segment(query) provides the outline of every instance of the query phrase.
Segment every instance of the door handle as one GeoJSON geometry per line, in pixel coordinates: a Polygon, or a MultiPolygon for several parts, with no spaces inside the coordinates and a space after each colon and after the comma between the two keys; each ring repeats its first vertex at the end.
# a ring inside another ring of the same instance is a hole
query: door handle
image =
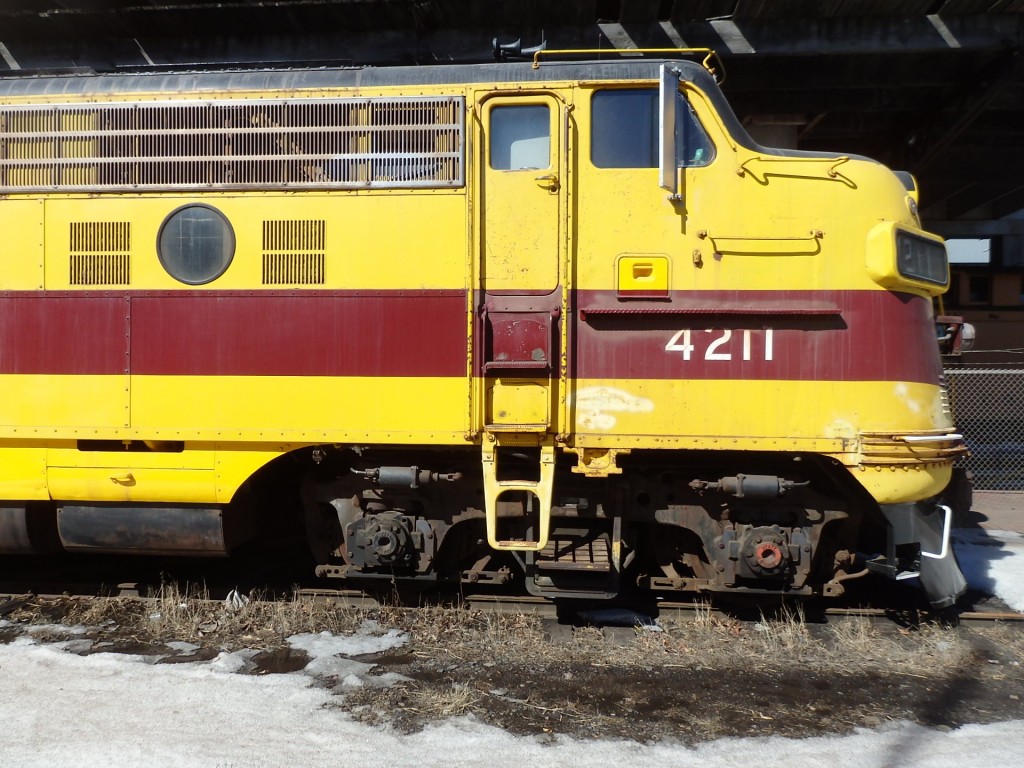
{"type": "Polygon", "coordinates": [[[548,175],[537,176],[535,179],[539,186],[555,193],[560,187],[560,182],[557,174],[546,174],[548,175]]]}
{"type": "Polygon", "coordinates": [[[131,472],[127,472],[122,474],[111,476],[110,479],[113,483],[122,486],[133,486],[136,484],[136,480],[131,472]]]}

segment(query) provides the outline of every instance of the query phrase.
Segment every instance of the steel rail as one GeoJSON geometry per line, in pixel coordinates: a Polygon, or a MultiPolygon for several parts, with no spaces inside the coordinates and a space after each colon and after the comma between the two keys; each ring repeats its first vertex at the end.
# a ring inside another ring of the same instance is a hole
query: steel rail
{"type": "MultiPolygon", "coordinates": [[[[557,619],[565,623],[586,624],[589,620],[578,615],[599,612],[602,604],[555,603],[545,598],[500,594],[420,594],[416,603],[405,600],[393,600],[393,595],[376,595],[355,589],[317,588],[294,588],[283,593],[257,594],[249,595],[252,600],[276,600],[283,594],[294,600],[331,602],[342,608],[368,610],[388,605],[413,610],[419,607],[436,606],[503,614],[530,614],[545,619],[557,619]]],[[[898,606],[828,607],[794,604],[785,609],[809,626],[844,620],[862,620],[900,625],[914,625],[939,622],[951,626],[983,625],[998,622],[1024,629],[1024,614],[994,603],[990,609],[949,609],[935,613],[916,607],[898,606]]],[[[96,583],[19,584],[14,592],[10,583],[0,588],[0,618],[37,600],[157,600],[146,593],[146,583],[125,581],[107,589],[96,583]]],[[[653,618],[671,618],[678,621],[737,621],[743,623],[770,620],[772,615],[753,610],[730,610],[700,601],[678,601],[660,600],[645,606],[609,604],[608,609],[629,607],[640,616],[649,615],[653,618]]],[[[222,603],[221,594],[230,588],[204,587],[205,592],[216,597],[192,598],[204,603],[222,603]]],[[[601,625],[601,619],[591,619],[590,624],[601,625]]]]}

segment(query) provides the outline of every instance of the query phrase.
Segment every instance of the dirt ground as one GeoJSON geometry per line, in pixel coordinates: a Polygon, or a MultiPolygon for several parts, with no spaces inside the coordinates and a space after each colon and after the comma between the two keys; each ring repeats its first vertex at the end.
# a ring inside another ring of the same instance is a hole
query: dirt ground
{"type": "Polygon", "coordinates": [[[389,686],[352,686],[331,678],[316,680],[336,693],[336,706],[365,722],[411,731],[452,715],[468,715],[519,734],[633,739],[647,743],[668,738],[691,743],[724,737],[778,734],[797,737],[843,733],[893,720],[909,720],[937,728],[1024,718],[1024,628],[1019,623],[953,628],[931,625],[907,627],[858,618],[812,623],[795,614],[745,623],[704,610],[648,628],[559,625],[531,614],[495,614],[454,608],[342,610],[314,602],[255,602],[236,608],[170,593],[153,602],[125,599],[98,601],[27,598],[1,606],[0,642],[9,642],[27,632],[40,641],[74,639],[70,653],[122,652],[160,656],[158,663],[194,662],[215,657],[223,651],[253,649],[251,674],[295,673],[306,665],[306,655],[287,646],[286,637],[303,632],[350,633],[368,618],[408,634],[408,643],[387,653],[353,658],[374,665],[373,674],[400,673],[406,680],[389,686]],[[166,644],[175,641],[193,644],[187,653],[166,644]]]}
{"type": "Polygon", "coordinates": [[[717,668],[691,664],[628,666],[582,661],[544,664],[463,662],[447,663],[442,659],[381,659],[388,669],[413,678],[412,684],[349,697],[348,705],[362,719],[391,721],[408,730],[420,728],[426,716],[453,698],[463,711],[472,711],[482,720],[518,733],[627,738],[647,742],[669,737],[691,743],[726,736],[778,734],[797,737],[850,731],[854,728],[876,726],[887,720],[911,720],[930,726],[955,727],[961,724],[1024,718],[1024,678],[1019,667],[998,669],[1004,663],[983,654],[971,656],[964,668],[941,675],[925,675],[878,668],[835,672],[783,665],[781,659],[763,668],[717,668]]]}
{"type": "Polygon", "coordinates": [[[504,654],[476,654],[473,641],[417,653],[415,645],[406,652],[362,659],[411,678],[409,685],[349,694],[344,705],[364,720],[389,722],[405,730],[415,730],[432,717],[450,712],[473,712],[479,719],[517,733],[634,739],[645,743],[670,738],[690,743],[723,737],[779,734],[796,737],[845,732],[894,720],[909,720],[933,727],[951,728],[961,725],[1024,718],[1024,632],[1000,626],[980,631],[927,628],[915,630],[878,629],[866,622],[820,628],[788,620],[751,625],[707,619],[683,624],[664,623],[663,631],[583,628],[546,641],[548,646],[529,649],[514,641],[504,654]]]}

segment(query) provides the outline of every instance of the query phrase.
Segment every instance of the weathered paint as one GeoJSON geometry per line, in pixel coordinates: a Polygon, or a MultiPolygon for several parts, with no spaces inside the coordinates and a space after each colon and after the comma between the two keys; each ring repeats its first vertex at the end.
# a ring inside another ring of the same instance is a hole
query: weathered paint
{"type": "MultiPolygon", "coordinates": [[[[197,292],[19,292],[0,295],[0,374],[299,376],[463,376],[467,370],[463,340],[466,318],[464,292],[435,290],[197,292]]],[[[941,370],[931,347],[931,306],[921,297],[880,291],[719,291],[674,293],[669,302],[618,302],[610,292],[577,291],[575,295],[578,321],[571,354],[580,376],[590,378],[645,378],[935,382],[941,370]],[[689,331],[692,350],[681,350],[680,328],[689,331]]],[[[490,312],[490,362],[525,361],[550,354],[551,315],[519,312],[490,312]]]]}
{"type": "Polygon", "coordinates": [[[638,397],[622,389],[606,386],[591,387],[577,386],[572,402],[576,411],[576,431],[584,433],[589,432],[609,432],[616,428],[619,413],[641,413],[650,414],[655,410],[654,402],[648,398],[638,397]]]}
{"type": "MultiPolygon", "coordinates": [[[[352,90],[327,84],[268,91],[231,91],[227,80],[212,77],[205,92],[192,81],[170,78],[195,98],[257,98],[267,92],[292,97],[447,93],[465,96],[467,107],[467,185],[458,189],[279,193],[37,194],[0,199],[4,268],[0,281],[0,432],[7,462],[0,471],[0,498],[46,497],[209,502],[226,500],[262,463],[299,446],[328,442],[435,447],[478,445],[497,379],[508,392],[508,427],[527,417],[575,448],[815,451],[839,458],[879,500],[915,500],[936,493],[948,466],[861,469],[860,434],[946,428],[928,298],[935,290],[892,275],[889,241],[870,236],[880,220],[917,232],[901,183],[886,169],[865,159],[793,158],[751,144],[705,79],[683,86],[716,151],[712,164],[680,172],[680,200],[669,201],[657,186],[657,168],[595,168],[590,162],[590,98],[601,82],[565,79],[572,68],[560,65],[558,79],[520,83],[377,84],[352,90]],[[163,218],[183,204],[213,205],[232,225],[236,246],[229,268],[208,286],[178,284],[161,267],[154,247],[163,218]],[[551,166],[505,175],[486,166],[489,109],[518,104],[545,104],[551,109],[551,166]],[[300,287],[262,285],[263,224],[280,220],[324,223],[324,282],[300,287]],[[69,230],[82,221],[129,223],[131,278],[127,286],[78,286],[71,280],[69,230]],[[184,440],[184,455],[155,453],[147,460],[67,456],[81,439],[184,440]],[[487,370],[485,308],[509,314],[499,349],[516,363],[548,365],[547,373],[487,370]],[[657,257],[656,285],[649,291],[631,267],[657,257]],[[131,474],[136,484],[112,482],[112,473],[131,474]],[[512,384],[518,377],[550,395],[512,384]],[[216,469],[200,465],[211,450],[216,469]]],[[[175,94],[113,87],[114,79],[75,81],[76,99],[158,100],[175,94]],[[89,81],[117,91],[86,93],[89,81]]],[[[46,105],[51,97],[27,87],[11,102],[46,105]]]]}

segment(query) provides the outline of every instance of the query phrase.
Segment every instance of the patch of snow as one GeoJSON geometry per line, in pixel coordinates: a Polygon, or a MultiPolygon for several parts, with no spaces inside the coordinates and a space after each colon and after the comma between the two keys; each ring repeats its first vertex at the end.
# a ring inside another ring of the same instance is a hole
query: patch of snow
{"type": "Polygon", "coordinates": [[[24,631],[30,634],[49,634],[80,635],[85,634],[89,629],[81,625],[69,626],[54,624],[24,624],[24,631]]]}
{"type": "Polygon", "coordinates": [[[304,651],[313,659],[338,655],[353,656],[380,653],[406,644],[408,640],[407,634],[394,629],[387,631],[384,635],[379,634],[381,628],[377,622],[366,620],[355,634],[348,636],[333,635],[328,632],[294,635],[287,638],[289,645],[295,649],[304,651]]]}
{"type": "Polygon", "coordinates": [[[194,655],[200,648],[200,646],[184,641],[171,641],[165,643],[166,647],[173,651],[177,652],[178,655],[185,656],[194,655]]]}
{"type": "Polygon", "coordinates": [[[349,674],[341,681],[343,686],[351,688],[356,688],[364,686],[365,684],[362,678],[354,674],[349,674]]]}
{"type": "Polygon", "coordinates": [[[362,677],[369,674],[373,668],[373,664],[361,662],[346,658],[335,656],[321,656],[312,659],[303,670],[305,674],[316,677],[333,677],[341,679],[351,676],[362,677]]]}
{"type": "Polygon", "coordinates": [[[30,768],[73,763],[78,768],[107,768],[111,765],[144,765],[152,767],[321,765],[331,762],[393,768],[492,767],[496,760],[553,768],[573,764],[604,768],[664,768],[681,767],[722,768],[747,763],[752,755],[776,755],[790,768],[870,768],[893,765],[909,768],[954,764],[961,768],[1014,764],[1024,750],[1024,721],[966,726],[946,733],[904,723],[842,736],[799,739],[776,737],[720,740],[691,747],[669,743],[650,745],[621,741],[518,737],[466,717],[440,723],[411,736],[358,723],[331,705],[332,695],[303,675],[242,676],[220,674],[207,664],[145,665],[118,654],[72,655],[27,639],[0,646],[0,727],[3,733],[3,765],[30,768]]]}
{"type": "Polygon", "coordinates": [[[381,627],[377,622],[366,620],[355,634],[348,636],[339,636],[326,632],[290,636],[286,640],[292,648],[304,651],[311,659],[302,672],[313,677],[330,677],[340,679],[345,686],[354,687],[354,680],[377,687],[389,686],[409,678],[395,673],[372,675],[375,664],[355,660],[349,657],[383,652],[404,645],[408,640],[408,634],[393,629],[380,635],[381,627]]]}
{"type": "Polygon", "coordinates": [[[73,640],[61,641],[53,644],[54,646],[71,653],[84,653],[92,649],[94,644],[92,640],[82,638],[73,640]]]}
{"type": "Polygon", "coordinates": [[[1013,532],[978,529],[955,529],[952,536],[954,549],[962,571],[971,587],[983,592],[996,595],[1015,611],[1024,611],[1024,535],[1013,532]]]}
{"type": "Polygon", "coordinates": [[[208,663],[209,668],[222,673],[244,673],[253,670],[257,666],[247,657],[250,655],[243,652],[222,652],[208,663]]]}

